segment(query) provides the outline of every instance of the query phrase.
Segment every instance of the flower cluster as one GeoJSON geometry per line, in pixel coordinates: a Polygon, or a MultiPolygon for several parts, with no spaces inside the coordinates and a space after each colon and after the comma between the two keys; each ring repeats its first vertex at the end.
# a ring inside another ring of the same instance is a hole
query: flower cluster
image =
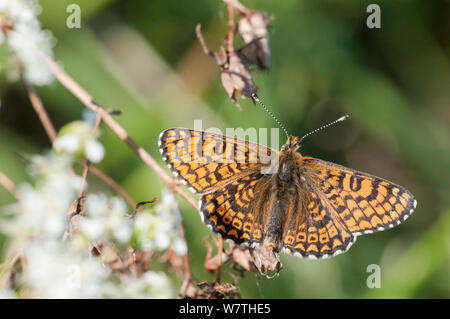
{"type": "Polygon", "coordinates": [[[152,299],[173,298],[174,292],[170,281],[164,272],[147,271],[139,278],[134,278],[120,286],[116,285],[106,285],[105,290],[104,297],[111,298],[152,298],[152,299]]]}
{"type": "Polygon", "coordinates": [[[60,131],[57,138],[55,140],[53,146],[57,152],[73,154],[77,157],[86,158],[94,163],[98,163],[103,159],[105,152],[103,145],[96,140],[98,137],[98,131],[93,132],[93,127],[90,123],[83,121],[74,121],[64,126],[60,131]]]}
{"type": "Polygon", "coordinates": [[[128,243],[132,233],[132,220],[125,218],[127,208],[126,205],[122,199],[117,197],[108,198],[105,194],[87,194],[85,205],[86,209],[86,216],[80,222],[80,230],[91,241],[101,240],[116,241],[119,243],[128,243]]]}
{"type": "MultiPolygon", "coordinates": [[[[149,270],[149,264],[154,252],[162,251],[172,248],[171,252],[181,255],[187,254],[187,247],[179,231],[180,213],[172,194],[164,189],[161,201],[155,206],[148,205],[133,214],[120,197],[110,197],[103,193],[88,194],[87,182],[74,171],[73,165],[76,160],[83,159],[96,164],[105,157],[105,149],[98,139],[100,133],[90,112],[85,114],[85,120],[69,123],[61,129],[53,143],[53,149],[43,155],[33,156],[30,160],[29,172],[33,182],[19,185],[17,203],[1,209],[0,231],[7,239],[2,260],[7,261],[0,266],[0,298],[166,298],[174,296],[171,281],[165,273],[149,270]]],[[[42,10],[37,0],[0,0],[0,45],[6,43],[15,58],[10,61],[19,61],[21,71],[26,81],[33,85],[48,85],[54,78],[47,64],[46,56],[52,58],[54,39],[51,33],[42,29],[37,17],[42,10]]]]}
{"type": "Polygon", "coordinates": [[[123,200],[117,197],[108,198],[105,194],[91,194],[87,195],[85,203],[86,211],[86,215],[80,222],[80,229],[83,235],[90,241],[104,240],[130,245],[145,252],[156,251],[162,251],[172,247],[177,254],[183,257],[187,252],[187,248],[185,242],[181,237],[179,228],[180,216],[180,212],[171,192],[164,188],[160,203],[153,208],[146,208],[139,212],[132,218],[123,218],[126,214],[126,206],[123,200]]]}
{"type": "Polygon", "coordinates": [[[19,284],[26,287],[27,294],[23,297],[21,289],[17,291],[19,297],[44,298],[90,298],[98,296],[95,286],[108,274],[98,259],[86,258],[85,248],[75,246],[76,241],[62,241],[63,235],[67,226],[67,215],[70,210],[72,202],[77,198],[77,191],[81,184],[81,177],[71,173],[70,167],[71,163],[69,156],[49,152],[44,156],[34,156],[31,160],[29,171],[35,181],[34,185],[26,183],[19,186],[20,201],[8,208],[9,218],[2,220],[0,229],[9,239],[9,254],[21,252],[27,263],[27,273],[19,284]],[[73,279],[77,283],[71,284],[71,268],[77,269],[73,279]]]}
{"type": "Polygon", "coordinates": [[[165,188],[162,193],[162,201],[155,207],[154,212],[143,211],[136,216],[133,237],[138,246],[144,251],[159,250],[165,250],[171,245],[177,254],[181,256],[185,255],[187,252],[187,248],[184,240],[181,238],[179,229],[180,215],[176,200],[173,198],[173,194],[165,188]]]}
{"type": "Polygon", "coordinates": [[[30,240],[38,239],[41,240],[57,240],[62,238],[64,232],[66,221],[66,216],[69,211],[71,204],[76,197],[77,189],[81,184],[81,179],[78,175],[71,174],[69,169],[71,162],[68,156],[57,156],[51,152],[43,156],[35,156],[31,158],[31,163],[29,167],[30,174],[36,181],[35,186],[25,183],[19,186],[19,191],[21,200],[14,205],[9,207],[9,213],[14,215],[0,223],[0,230],[9,236],[14,238],[19,246],[17,248],[22,249],[29,244],[30,240]]]}
{"type": "MultiPolygon", "coordinates": [[[[91,250],[99,243],[105,243],[104,247],[114,250],[114,256],[125,259],[130,250],[138,252],[162,251],[172,247],[177,254],[184,255],[186,251],[186,246],[180,235],[179,225],[180,213],[172,194],[167,190],[163,191],[161,201],[156,205],[147,205],[133,215],[123,200],[118,197],[109,197],[104,193],[87,194],[83,201],[79,196],[80,188],[83,183],[82,178],[73,171],[72,164],[77,155],[89,157],[89,153],[84,146],[89,141],[97,143],[96,136],[92,136],[92,125],[85,122],[75,122],[69,124],[60,131],[54,145],[55,150],[31,158],[29,170],[34,183],[25,183],[19,186],[20,201],[3,209],[8,213],[0,223],[0,231],[8,237],[8,243],[6,260],[10,260],[15,253],[20,252],[26,263],[26,275],[15,277],[16,284],[9,285],[8,289],[0,289],[0,296],[6,298],[24,297],[29,298],[166,298],[174,296],[171,282],[164,272],[151,271],[144,267],[138,274],[127,268],[127,262],[122,262],[120,268],[115,268],[109,261],[110,251],[99,249],[95,255],[91,250]],[[77,230],[68,238],[64,238],[73,217],[74,204],[79,205],[77,230]]],[[[7,282],[8,271],[1,271],[0,282],[7,282]]]]}
{"type": "MultiPolygon", "coordinates": [[[[37,0],[2,0],[0,3],[0,17],[13,25],[13,32],[9,33],[6,39],[8,45],[23,64],[25,78],[31,83],[35,85],[45,85],[53,82],[53,76],[45,60],[41,53],[51,57],[53,56],[52,49],[55,41],[50,31],[46,30],[41,30],[40,23],[36,16],[40,14],[41,8],[37,0]]],[[[5,41],[3,33],[0,39],[0,44],[5,41]]]]}

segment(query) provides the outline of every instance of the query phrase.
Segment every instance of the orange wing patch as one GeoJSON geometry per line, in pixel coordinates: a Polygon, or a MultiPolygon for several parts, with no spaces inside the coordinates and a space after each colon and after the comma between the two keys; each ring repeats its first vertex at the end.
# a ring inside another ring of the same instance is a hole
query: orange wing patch
{"type": "Polygon", "coordinates": [[[288,226],[283,235],[282,240],[282,246],[283,250],[303,258],[327,258],[347,251],[357,238],[342,227],[340,224],[333,216],[332,208],[327,205],[328,204],[312,191],[309,195],[304,197],[308,201],[302,204],[298,210],[292,214],[288,222],[288,226]],[[304,218],[297,218],[304,215],[304,218]]]}
{"type": "Polygon", "coordinates": [[[402,222],[412,213],[416,206],[416,202],[412,195],[404,188],[388,181],[371,175],[349,169],[335,164],[312,158],[303,158],[303,163],[305,170],[305,174],[326,199],[326,205],[330,207],[336,217],[346,230],[355,235],[374,232],[394,227],[402,222]]]}
{"type": "Polygon", "coordinates": [[[278,152],[266,147],[246,141],[231,138],[216,134],[181,128],[164,130],[161,134],[159,140],[159,147],[162,155],[171,170],[193,191],[200,194],[208,193],[217,190],[231,182],[255,172],[265,165],[270,165],[272,156],[277,156],[278,152]]]}
{"type": "Polygon", "coordinates": [[[221,234],[224,238],[231,239],[237,243],[245,243],[247,244],[260,243],[263,238],[262,234],[263,228],[260,215],[264,213],[259,210],[253,210],[255,198],[254,190],[261,181],[266,178],[263,174],[255,173],[242,178],[238,181],[233,181],[221,189],[209,194],[202,196],[200,206],[203,222],[215,232],[221,234]]]}

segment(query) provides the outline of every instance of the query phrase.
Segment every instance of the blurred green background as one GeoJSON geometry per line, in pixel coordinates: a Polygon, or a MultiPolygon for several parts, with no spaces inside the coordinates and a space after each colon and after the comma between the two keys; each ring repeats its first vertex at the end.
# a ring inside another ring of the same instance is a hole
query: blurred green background
{"type": "MultiPolygon", "coordinates": [[[[250,8],[266,10],[273,19],[270,34],[272,58],[271,71],[252,71],[261,97],[293,135],[301,135],[344,114],[350,114],[350,120],[304,140],[302,154],[316,157],[384,177],[409,189],[417,197],[418,209],[405,223],[391,230],[360,237],[348,252],[328,260],[303,260],[283,254],[284,269],[279,278],[270,280],[258,278],[249,273],[239,283],[241,297],[268,298],[417,298],[450,298],[450,2],[445,0],[429,1],[377,1],[381,8],[381,29],[367,29],[366,24],[368,1],[247,0],[242,3],[250,8]],[[366,284],[369,264],[381,265],[381,288],[369,289],[366,284]]],[[[203,54],[194,33],[195,24],[201,23],[209,47],[216,50],[227,30],[227,9],[221,0],[120,1],[116,0],[43,0],[40,18],[44,28],[51,30],[56,38],[55,57],[70,75],[93,95],[98,103],[124,112],[117,119],[130,135],[162,164],[157,145],[158,133],[169,127],[193,127],[195,118],[203,120],[203,128],[216,127],[270,128],[276,126],[266,113],[247,99],[241,101],[244,111],[240,113],[229,100],[221,85],[218,70],[213,60],[203,54]],[[66,8],[72,2],[81,6],[82,29],[68,29],[66,8]]],[[[41,153],[51,146],[20,82],[10,83],[3,73],[0,79],[0,170],[17,183],[27,181],[26,166],[18,154],[41,153]]],[[[126,145],[103,125],[101,141],[106,148],[106,156],[99,166],[115,179],[138,201],[159,197],[164,184],[126,145]]],[[[57,128],[82,117],[84,106],[56,82],[37,90],[57,128]]],[[[213,280],[213,276],[202,269],[206,251],[202,238],[211,232],[202,224],[197,212],[180,199],[194,276],[202,280],[213,280]]],[[[14,198],[0,186],[0,205],[12,203],[14,198]]],[[[105,188],[102,183],[90,176],[90,191],[105,188]]],[[[6,52],[2,48],[0,61],[4,61],[6,52]]]]}

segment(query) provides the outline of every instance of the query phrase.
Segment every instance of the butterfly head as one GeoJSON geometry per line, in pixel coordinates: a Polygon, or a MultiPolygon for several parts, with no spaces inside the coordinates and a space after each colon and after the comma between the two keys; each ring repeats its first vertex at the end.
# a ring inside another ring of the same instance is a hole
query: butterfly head
{"type": "Polygon", "coordinates": [[[295,136],[291,135],[288,138],[286,143],[282,146],[281,150],[289,150],[287,149],[294,151],[298,150],[300,146],[299,143],[299,138],[295,136]]]}

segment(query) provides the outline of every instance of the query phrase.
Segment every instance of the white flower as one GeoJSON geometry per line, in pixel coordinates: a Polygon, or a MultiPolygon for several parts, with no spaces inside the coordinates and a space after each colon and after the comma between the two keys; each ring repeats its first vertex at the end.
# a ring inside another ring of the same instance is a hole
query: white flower
{"type": "Polygon", "coordinates": [[[86,210],[86,215],[80,222],[80,229],[82,233],[92,240],[96,240],[101,239],[105,240],[109,239],[123,243],[129,242],[132,232],[132,222],[125,216],[127,207],[124,201],[117,197],[109,198],[103,194],[89,194],[86,198],[85,204],[86,210]]]}
{"type": "Polygon", "coordinates": [[[173,242],[173,246],[172,247],[176,254],[180,256],[183,256],[187,254],[187,246],[185,240],[184,240],[180,237],[176,237],[173,242]]]}
{"type": "Polygon", "coordinates": [[[132,234],[132,230],[130,226],[130,223],[126,222],[127,223],[121,223],[121,224],[114,228],[113,232],[114,238],[118,241],[122,243],[128,242],[132,234]]]}
{"type": "Polygon", "coordinates": [[[80,181],[79,177],[72,175],[68,169],[68,162],[66,158],[50,153],[46,156],[34,156],[31,161],[30,171],[37,181],[34,186],[26,183],[19,186],[19,192],[22,200],[11,207],[16,213],[14,218],[5,219],[0,222],[0,230],[16,239],[20,243],[25,244],[27,239],[34,238],[38,238],[45,239],[56,238],[60,239],[66,226],[66,216],[72,204],[76,197],[80,181]]]}
{"type": "Polygon", "coordinates": [[[83,154],[89,160],[94,163],[100,162],[103,158],[105,154],[105,150],[102,144],[96,140],[98,133],[93,131],[93,125],[87,122],[81,121],[75,121],[65,125],[59,132],[58,135],[53,144],[55,151],[62,153],[76,154],[77,156],[83,154]]]}
{"type": "Polygon", "coordinates": [[[73,134],[66,134],[56,138],[53,144],[53,148],[54,147],[56,151],[66,151],[64,152],[74,153],[80,148],[81,142],[80,138],[77,135],[73,134]]]}
{"type": "Polygon", "coordinates": [[[8,45],[12,48],[24,65],[24,74],[26,79],[31,83],[37,85],[43,85],[51,83],[53,79],[53,75],[44,58],[40,52],[51,57],[53,56],[52,49],[54,43],[54,39],[52,35],[49,31],[42,31],[39,22],[36,17],[41,11],[41,8],[36,0],[2,0],[0,4],[0,14],[4,16],[13,23],[14,32],[10,33],[7,38],[8,45]]]}
{"type": "Polygon", "coordinates": [[[174,291],[169,279],[163,272],[146,271],[141,278],[133,278],[120,286],[115,286],[110,284],[105,286],[105,297],[114,298],[156,298],[160,299],[165,298],[174,298],[174,291]]]}
{"type": "Polygon", "coordinates": [[[90,160],[91,162],[96,163],[100,162],[103,159],[105,152],[103,145],[97,141],[93,139],[86,140],[84,152],[85,151],[86,158],[90,160]]]}
{"type": "Polygon", "coordinates": [[[74,249],[67,243],[63,243],[59,241],[45,242],[30,242],[24,251],[25,256],[27,260],[27,268],[26,283],[30,289],[29,293],[31,298],[100,298],[102,295],[102,285],[108,276],[107,271],[102,265],[99,259],[95,258],[88,258],[82,253],[74,249]]]}
{"type": "Polygon", "coordinates": [[[87,218],[83,218],[81,221],[81,231],[89,238],[93,240],[100,239],[106,232],[106,226],[102,219],[87,218]]]}
{"type": "Polygon", "coordinates": [[[176,201],[171,191],[167,189],[163,189],[162,194],[162,199],[160,203],[155,207],[156,212],[160,215],[169,215],[173,221],[174,222],[178,222],[178,219],[179,221],[181,215],[176,201]]]}
{"type": "Polygon", "coordinates": [[[149,287],[149,296],[152,298],[170,298],[172,293],[172,288],[169,280],[163,272],[158,272],[148,271],[143,274],[142,279],[149,287]]]}
{"type": "Polygon", "coordinates": [[[155,239],[155,244],[158,249],[162,250],[168,248],[170,244],[170,239],[171,239],[168,233],[166,232],[161,232],[155,239]]]}
{"type": "Polygon", "coordinates": [[[170,238],[168,237],[171,226],[167,221],[156,216],[150,213],[144,211],[135,216],[135,226],[134,228],[138,242],[141,246],[142,250],[149,251],[154,249],[158,249],[162,250],[168,248],[170,244],[170,238]]]}
{"type": "Polygon", "coordinates": [[[162,201],[156,206],[154,210],[156,214],[144,210],[135,216],[135,224],[134,231],[136,240],[141,249],[145,251],[155,250],[163,250],[168,248],[171,243],[175,243],[179,252],[183,255],[183,252],[188,249],[176,239],[179,238],[179,228],[180,214],[177,203],[172,194],[169,190],[164,189],[162,193],[162,201]]]}
{"type": "Polygon", "coordinates": [[[16,293],[11,289],[0,288],[0,299],[16,299],[17,297],[16,293]]]}

